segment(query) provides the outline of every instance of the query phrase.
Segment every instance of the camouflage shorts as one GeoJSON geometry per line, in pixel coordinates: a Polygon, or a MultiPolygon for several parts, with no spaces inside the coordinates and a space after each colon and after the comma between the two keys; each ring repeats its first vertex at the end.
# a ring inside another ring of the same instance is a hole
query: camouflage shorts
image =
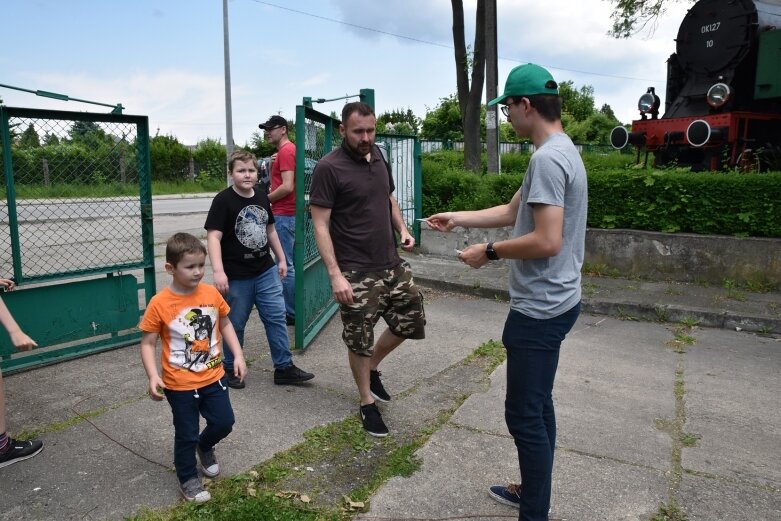
{"type": "Polygon", "coordinates": [[[354,294],[354,303],[340,305],[340,309],[343,326],[343,341],[352,352],[365,356],[371,356],[373,352],[374,338],[373,328],[381,316],[393,334],[406,339],[423,339],[425,335],[425,315],[422,296],[414,282],[409,264],[403,260],[402,263],[394,268],[377,272],[348,271],[342,273],[350,283],[354,294]]]}

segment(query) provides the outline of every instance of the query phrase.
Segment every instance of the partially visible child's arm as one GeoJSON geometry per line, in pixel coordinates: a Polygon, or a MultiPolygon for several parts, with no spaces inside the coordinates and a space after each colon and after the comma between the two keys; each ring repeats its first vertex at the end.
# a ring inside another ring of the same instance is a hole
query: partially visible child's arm
{"type": "Polygon", "coordinates": [[[223,345],[223,349],[230,349],[234,356],[234,375],[240,378],[243,382],[247,373],[247,367],[239,341],[231,322],[227,316],[224,316],[219,319],[220,330],[222,337],[223,345]]]}
{"type": "Polygon", "coordinates": [[[277,233],[274,224],[267,224],[267,233],[269,245],[277,260],[278,271],[280,278],[285,278],[287,274],[287,265],[286,258],[277,233]]]}
{"type": "Polygon", "coordinates": [[[207,248],[213,272],[213,277],[214,285],[222,295],[227,295],[229,291],[229,282],[223,266],[221,250],[221,239],[223,235],[222,231],[218,230],[207,230],[207,248]]]}
{"type": "Polygon", "coordinates": [[[156,362],[156,346],[158,337],[158,333],[148,332],[144,332],[141,341],[141,359],[149,380],[149,387],[148,391],[150,398],[156,401],[161,401],[165,397],[162,393],[164,386],[163,382],[158,372],[156,362]]]}
{"type": "Polygon", "coordinates": [[[27,351],[37,346],[37,343],[21,330],[2,299],[0,299],[0,322],[4,326],[10,337],[13,344],[17,350],[23,351],[27,351]]]}

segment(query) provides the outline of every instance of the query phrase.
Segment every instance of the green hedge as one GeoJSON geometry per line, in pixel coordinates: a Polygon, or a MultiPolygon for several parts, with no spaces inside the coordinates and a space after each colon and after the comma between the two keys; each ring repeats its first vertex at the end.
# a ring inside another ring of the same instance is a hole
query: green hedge
{"type": "MultiPolygon", "coordinates": [[[[677,170],[636,169],[631,166],[633,158],[618,154],[604,156],[587,154],[583,157],[587,168],[589,187],[588,226],[596,228],[621,228],[652,231],[763,237],[781,237],[781,172],[746,174],[734,172],[693,172],[677,170]]],[[[459,153],[436,153],[423,155],[423,214],[428,215],[442,211],[482,209],[508,202],[520,186],[529,158],[529,154],[508,154],[502,157],[502,175],[475,174],[463,170],[458,161],[459,153]]]]}

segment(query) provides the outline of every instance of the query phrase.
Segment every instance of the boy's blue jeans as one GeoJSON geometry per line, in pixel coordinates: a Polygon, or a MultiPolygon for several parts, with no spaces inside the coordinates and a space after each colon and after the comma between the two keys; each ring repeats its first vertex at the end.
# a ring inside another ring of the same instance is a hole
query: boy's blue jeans
{"type": "MultiPolygon", "coordinates": [[[[292,364],[292,355],[290,350],[288,333],[285,317],[285,306],[280,279],[275,265],[259,275],[252,279],[229,280],[229,293],[225,298],[231,309],[228,316],[235,330],[242,348],[244,344],[244,333],[253,305],[257,308],[259,316],[264,326],[273,364],[276,369],[286,368],[292,364]]],[[[232,375],[234,356],[230,349],[225,348],[223,361],[226,372],[232,375]]]]}
{"type": "Polygon", "coordinates": [[[283,250],[286,257],[287,265],[287,276],[282,280],[283,292],[285,303],[286,314],[291,317],[295,317],[295,272],[294,261],[296,216],[275,216],[275,227],[283,250]]]}
{"type": "Polygon", "coordinates": [[[556,425],[552,391],[558,363],[561,343],[574,324],[579,315],[580,303],[555,318],[541,320],[531,318],[511,309],[505,324],[502,341],[507,351],[507,388],[505,406],[505,417],[508,428],[515,441],[518,454],[522,484],[521,488],[519,521],[547,521],[551,492],[551,481],[556,435],[556,425]]]}
{"type": "Polygon", "coordinates": [[[165,390],[165,395],[172,410],[175,433],[174,448],[174,464],[179,482],[184,483],[197,475],[195,447],[199,445],[202,451],[209,451],[231,432],[235,420],[224,375],[219,381],[196,390],[181,391],[165,390]],[[206,420],[206,425],[199,436],[199,425],[200,415],[206,420]]]}

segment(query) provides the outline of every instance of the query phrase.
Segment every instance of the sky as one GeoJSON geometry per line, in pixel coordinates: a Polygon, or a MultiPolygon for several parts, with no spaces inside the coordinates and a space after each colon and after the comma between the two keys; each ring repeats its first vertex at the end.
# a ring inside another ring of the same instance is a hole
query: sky
{"type": "MultiPolygon", "coordinates": [[[[52,92],[113,105],[121,102],[125,114],[149,116],[150,134],[172,135],[188,146],[209,137],[225,143],[226,129],[223,0],[0,0],[0,15],[5,43],[0,48],[0,84],[52,92]]],[[[277,114],[292,120],[303,97],[331,99],[358,94],[361,88],[374,88],[377,113],[408,108],[421,118],[456,90],[451,1],[445,0],[228,0],[233,142],[242,147],[270,115],[277,114]]],[[[664,102],[666,60],[675,49],[674,39],[689,2],[674,3],[653,28],[625,41],[608,37],[612,4],[605,0],[497,0],[499,93],[511,68],[530,61],[548,68],[558,82],[572,80],[576,88],[592,85],[597,109],[607,102],[624,124],[637,117],[636,100],[652,85],[664,102]]],[[[0,86],[0,97],[7,106],[108,113],[109,108],[70,101],[65,103],[0,86]]],[[[468,44],[473,40],[475,0],[463,0],[468,44]]],[[[323,113],[340,112],[345,100],[314,105],[323,113]]]]}

